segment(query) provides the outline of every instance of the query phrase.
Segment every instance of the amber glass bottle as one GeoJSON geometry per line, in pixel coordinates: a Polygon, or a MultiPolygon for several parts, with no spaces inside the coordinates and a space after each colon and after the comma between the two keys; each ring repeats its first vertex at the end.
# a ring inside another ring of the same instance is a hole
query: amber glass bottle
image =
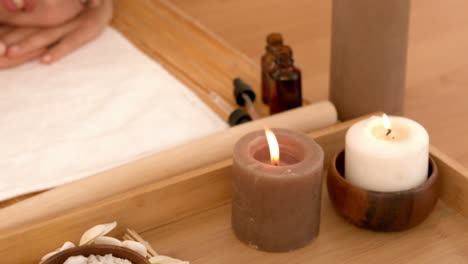
{"type": "Polygon", "coordinates": [[[284,46],[277,51],[275,61],[276,65],[269,73],[273,81],[270,98],[270,114],[274,114],[297,107],[302,106],[301,71],[293,65],[292,51],[290,47],[284,46]]]}
{"type": "Polygon", "coordinates": [[[266,52],[261,59],[261,69],[262,91],[262,100],[265,104],[269,103],[271,84],[272,86],[272,81],[269,77],[268,73],[272,70],[275,65],[275,54],[279,48],[283,45],[282,35],[278,33],[272,33],[267,36],[267,45],[265,48],[266,52]]]}

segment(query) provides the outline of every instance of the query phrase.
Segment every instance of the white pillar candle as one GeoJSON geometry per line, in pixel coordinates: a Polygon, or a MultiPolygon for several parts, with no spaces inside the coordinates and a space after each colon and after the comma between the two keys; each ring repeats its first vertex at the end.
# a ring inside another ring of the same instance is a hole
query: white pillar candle
{"type": "Polygon", "coordinates": [[[353,184],[367,190],[385,192],[401,191],[410,189],[416,187],[424,182],[428,176],[429,142],[429,137],[427,131],[418,123],[407,118],[392,116],[388,118],[384,114],[384,117],[372,117],[354,124],[348,131],[346,135],[345,152],[345,178],[353,184]]]}

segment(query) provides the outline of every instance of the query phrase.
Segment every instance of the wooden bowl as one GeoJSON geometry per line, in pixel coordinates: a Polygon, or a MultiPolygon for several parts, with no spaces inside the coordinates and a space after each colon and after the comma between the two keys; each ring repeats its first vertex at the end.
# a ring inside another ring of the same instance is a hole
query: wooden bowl
{"type": "Polygon", "coordinates": [[[344,174],[344,150],[336,155],[329,169],[327,177],[327,187],[330,199],[335,208],[345,219],[359,227],[370,229],[376,231],[400,231],[408,229],[417,225],[426,219],[434,207],[438,199],[441,182],[436,164],[431,157],[429,161],[429,171],[428,179],[422,185],[405,191],[391,192],[385,192],[369,191],[356,186],[347,181],[344,174]]]}
{"type": "Polygon", "coordinates": [[[150,262],[144,257],[136,252],[126,248],[117,246],[107,245],[93,245],[89,246],[80,246],[68,249],[60,252],[47,259],[43,264],[63,264],[68,258],[68,257],[81,255],[85,256],[94,255],[104,255],[111,254],[115,257],[126,259],[135,264],[150,264],[150,262]]]}

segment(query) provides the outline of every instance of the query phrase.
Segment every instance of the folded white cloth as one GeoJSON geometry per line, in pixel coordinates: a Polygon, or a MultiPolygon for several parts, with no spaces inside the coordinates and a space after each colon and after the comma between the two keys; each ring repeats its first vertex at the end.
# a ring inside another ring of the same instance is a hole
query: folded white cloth
{"type": "Polygon", "coordinates": [[[192,92],[157,63],[153,61],[140,51],[113,29],[107,29],[101,37],[60,61],[50,66],[40,65],[34,62],[12,69],[0,71],[0,201],[25,193],[42,190],[73,181],[139,158],[227,128],[226,123],[222,120],[192,92]]]}

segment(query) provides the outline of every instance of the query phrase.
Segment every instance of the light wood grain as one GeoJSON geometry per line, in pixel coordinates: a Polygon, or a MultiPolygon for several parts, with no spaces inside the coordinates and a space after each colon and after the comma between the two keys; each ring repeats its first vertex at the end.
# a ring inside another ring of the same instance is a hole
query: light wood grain
{"type": "Polygon", "coordinates": [[[293,48],[295,63],[302,71],[304,97],[311,101],[327,98],[328,94],[328,79],[330,44],[331,16],[331,1],[315,0],[294,0],[290,1],[276,0],[220,0],[169,0],[177,6],[226,41],[249,57],[256,65],[260,65],[260,58],[265,50],[265,39],[267,34],[271,32],[282,32],[286,43],[293,48]]]}
{"type": "Polygon", "coordinates": [[[444,176],[440,179],[442,179],[442,186],[441,199],[443,200],[453,208],[461,213],[468,218],[468,205],[467,201],[468,185],[468,170],[460,164],[461,163],[456,162],[447,155],[435,147],[431,146],[430,151],[438,165],[439,174],[444,176]]]}
{"type": "Polygon", "coordinates": [[[231,229],[230,216],[231,212],[229,205],[207,211],[200,214],[166,226],[142,233],[143,237],[155,246],[157,251],[179,258],[189,260],[194,264],[198,264],[278,263],[391,263],[466,263],[468,259],[468,221],[456,211],[446,206],[443,202],[439,202],[430,216],[423,224],[406,232],[390,233],[377,233],[357,228],[338,216],[330,204],[325,190],[322,205],[321,224],[320,233],[316,240],[304,248],[289,253],[273,254],[258,251],[249,247],[237,240],[231,229]]]}
{"type": "MultiPolygon", "coordinates": [[[[468,222],[462,215],[468,216],[467,208],[459,205],[468,203],[467,196],[459,196],[455,199],[450,198],[452,185],[444,185],[441,196],[446,201],[440,202],[428,220],[418,227],[407,232],[388,234],[379,234],[358,229],[339,218],[332,208],[324,190],[321,236],[310,246],[293,254],[266,254],[247,248],[232,237],[229,224],[230,177],[231,159],[220,162],[116,195],[95,203],[63,213],[59,216],[18,227],[0,234],[0,253],[6,263],[31,263],[50,250],[59,246],[66,240],[77,241],[83,231],[94,225],[116,220],[120,225],[112,235],[121,236],[124,232],[124,226],[133,228],[152,244],[158,253],[192,261],[196,263],[244,263],[262,260],[262,263],[278,260],[272,256],[281,256],[281,260],[291,257],[289,263],[298,263],[312,257],[324,260],[341,262],[348,258],[353,264],[362,261],[374,261],[376,256],[387,258],[390,251],[396,250],[412,261],[422,263],[431,257],[439,259],[452,254],[456,256],[455,260],[467,260],[467,255],[462,249],[468,245],[468,222]],[[422,251],[428,254],[422,256],[422,251]],[[434,251],[434,255],[427,253],[434,251]]],[[[309,134],[325,149],[327,165],[330,161],[331,155],[344,148],[344,137],[347,129],[358,120],[349,121],[309,134]]],[[[462,175],[459,164],[435,150],[433,154],[441,169],[441,177],[445,177],[447,182],[456,182],[462,184],[468,180],[468,175],[462,175]]],[[[464,184],[459,187],[461,193],[468,191],[468,185],[464,184]]],[[[391,263],[405,263],[403,258],[398,258],[391,263]]]]}
{"type": "MultiPolygon", "coordinates": [[[[232,80],[239,76],[252,85],[255,90],[259,91],[258,86],[260,77],[259,72],[259,66],[255,64],[243,54],[208,31],[201,25],[187,16],[170,2],[162,1],[140,0],[137,5],[134,1],[120,0],[115,0],[115,15],[112,25],[121,32],[141,50],[160,63],[189,87],[206,103],[216,111],[226,121],[228,114],[222,112],[207,96],[208,91],[215,91],[235,107],[235,102],[233,98],[233,87],[232,80]]],[[[259,112],[264,115],[268,115],[268,110],[260,101],[256,100],[255,104],[259,112]]]]}
{"type": "Polygon", "coordinates": [[[0,209],[8,207],[13,205],[21,201],[28,199],[37,195],[43,192],[35,192],[33,193],[27,194],[16,197],[0,202],[0,209]]]}
{"type": "MultiPolygon", "coordinates": [[[[430,131],[431,143],[468,168],[468,139],[468,108],[465,103],[468,96],[468,51],[468,17],[465,12],[468,8],[468,0],[411,0],[411,7],[407,73],[407,86],[405,102],[405,115],[423,124],[430,131]]],[[[303,75],[304,97],[312,101],[327,98],[330,49],[331,17],[331,1],[315,0],[293,0],[289,1],[275,0],[196,0],[169,0],[240,50],[257,63],[264,50],[265,37],[268,32],[282,32],[288,44],[293,47],[297,65],[301,68],[303,75]]]]}

